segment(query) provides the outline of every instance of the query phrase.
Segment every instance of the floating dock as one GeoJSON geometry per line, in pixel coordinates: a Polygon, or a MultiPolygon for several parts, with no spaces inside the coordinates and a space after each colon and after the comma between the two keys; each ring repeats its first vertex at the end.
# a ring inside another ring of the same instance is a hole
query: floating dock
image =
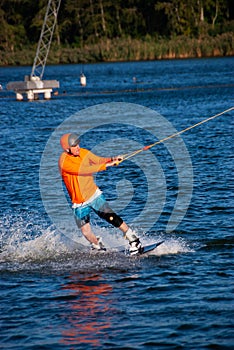
{"type": "Polygon", "coordinates": [[[16,94],[16,99],[21,102],[24,98],[24,95],[26,95],[28,100],[30,101],[39,99],[39,94],[44,94],[44,99],[50,99],[53,88],[59,88],[59,82],[56,80],[42,80],[47,59],[52,39],[55,26],[56,26],[58,13],[61,1],[62,0],[48,0],[48,3],[40,36],[37,48],[36,56],[35,56],[31,74],[30,76],[25,76],[24,81],[16,82],[11,82],[7,84],[7,90],[13,90],[16,94]]]}
{"type": "Polygon", "coordinates": [[[39,94],[44,94],[44,99],[48,99],[47,100],[51,98],[51,94],[54,88],[59,88],[59,81],[55,80],[40,80],[40,78],[39,77],[35,77],[25,76],[25,80],[21,82],[20,81],[16,82],[9,82],[7,85],[7,90],[12,90],[16,93],[16,97],[17,101],[22,101],[24,98],[24,94],[28,98],[26,99],[30,101],[39,99],[39,94]]]}

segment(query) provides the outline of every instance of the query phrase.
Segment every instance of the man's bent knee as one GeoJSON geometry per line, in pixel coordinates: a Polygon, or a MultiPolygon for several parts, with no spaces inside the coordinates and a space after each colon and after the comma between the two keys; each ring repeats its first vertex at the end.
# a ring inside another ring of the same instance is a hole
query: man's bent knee
{"type": "Polygon", "coordinates": [[[116,213],[112,212],[100,212],[99,210],[98,214],[99,216],[115,227],[118,228],[122,225],[123,221],[122,218],[119,217],[116,213]]]}

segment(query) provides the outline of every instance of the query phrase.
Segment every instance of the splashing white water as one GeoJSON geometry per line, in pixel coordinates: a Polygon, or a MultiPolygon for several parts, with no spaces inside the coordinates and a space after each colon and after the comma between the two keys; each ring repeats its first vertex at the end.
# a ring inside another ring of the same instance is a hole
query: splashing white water
{"type": "MultiPolygon", "coordinates": [[[[42,262],[60,260],[64,257],[68,257],[73,254],[82,253],[90,254],[89,244],[84,238],[77,235],[77,240],[72,240],[57,231],[54,226],[44,227],[44,224],[39,221],[34,217],[18,215],[9,215],[3,217],[0,222],[0,227],[1,231],[0,238],[0,263],[13,262],[21,263],[30,262],[42,262]]],[[[139,235],[143,245],[151,244],[156,241],[164,240],[164,243],[147,255],[163,256],[163,255],[183,253],[191,251],[186,242],[180,238],[169,238],[162,234],[155,236],[147,236],[141,233],[136,233],[139,235]]],[[[111,251],[115,252],[119,246],[128,246],[127,242],[122,236],[118,229],[110,228],[106,228],[94,227],[95,234],[101,236],[106,247],[111,251]]]]}
{"type": "Polygon", "coordinates": [[[44,224],[36,221],[39,218],[32,217],[29,215],[5,215],[0,221],[0,228],[1,232],[0,237],[0,262],[19,262],[45,260],[58,257],[63,254],[67,254],[72,249],[77,249],[82,247],[81,245],[75,242],[71,242],[68,238],[62,235],[52,226],[48,227],[44,227],[44,224]]]}
{"type": "Polygon", "coordinates": [[[193,251],[189,246],[187,242],[180,238],[168,238],[168,236],[167,234],[165,239],[165,236],[161,236],[162,240],[164,240],[164,242],[154,250],[148,253],[149,257],[151,255],[158,256],[167,255],[184,253],[193,252],[193,251]]]}

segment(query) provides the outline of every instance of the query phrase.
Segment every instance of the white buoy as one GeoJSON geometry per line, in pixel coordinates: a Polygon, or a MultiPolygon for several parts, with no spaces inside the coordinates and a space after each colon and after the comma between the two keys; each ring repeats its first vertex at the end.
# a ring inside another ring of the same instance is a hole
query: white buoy
{"type": "Polygon", "coordinates": [[[80,78],[80,82],[81,86],[86,86],[86,77],[83,72],[82,74],[81,72],[80,78]]]}

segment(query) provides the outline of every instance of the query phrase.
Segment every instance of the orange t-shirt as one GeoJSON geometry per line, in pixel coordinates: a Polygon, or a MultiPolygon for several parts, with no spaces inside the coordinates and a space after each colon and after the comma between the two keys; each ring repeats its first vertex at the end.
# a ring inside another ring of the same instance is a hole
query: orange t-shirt
{"type": "Polygon", "coordinates": [[[79,204],[84,202],[88,200],[95,192],[98,187],[97,186],[94,181],[93,174],[94,173],[106,170],[106,165],[111,159],[97,156],[90,151],[80,148],[80,152],[79,156],[75,156],[66,152],[62,153],[59,160],[59,167],[62,178],[65,184],[70,197],[72,202],[79,204]]]}

